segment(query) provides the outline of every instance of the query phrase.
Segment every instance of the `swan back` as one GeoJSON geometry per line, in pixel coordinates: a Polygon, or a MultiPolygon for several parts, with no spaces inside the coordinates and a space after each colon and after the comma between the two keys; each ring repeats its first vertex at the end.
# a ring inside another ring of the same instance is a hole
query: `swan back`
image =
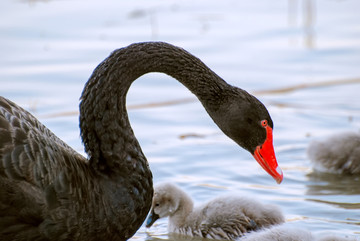
{"type": "Polygon", "coordinates": [[[281,211],[277,206],[269,204],[263,204],[254,199],[248,197],[235,195],[225,195],[213,199],[204,205],[197,208],[203,211],[204,218],[210,219],[212,223],[222,222],[226,223],[231,222],[231,218],[236,218],[240,217],[239,214],[249,220],[253,224],[255,224],[255,229],[262,227],[268,227],[268,226],[284,222],[284,217],[281,211]]]}

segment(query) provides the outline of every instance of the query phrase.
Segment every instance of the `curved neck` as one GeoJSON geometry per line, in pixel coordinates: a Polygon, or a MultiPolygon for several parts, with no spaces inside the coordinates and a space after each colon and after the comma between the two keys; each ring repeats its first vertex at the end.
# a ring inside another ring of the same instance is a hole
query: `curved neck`
{"type": "Polygon", "coordinates": [[[219,102],[219,94],[228,85],[218,76],[197,58],[180,48],[165,43],[152,42],[135,44],[116,50],[96,68],[88,81],[82,94],[80,108],[80,119],[81,135],[92,165],[99,170],[118,169],[122,172],[133,169],[134,162],[143,162],[143,165],[147,165],[146,160],[130,126],[126,106],[126,95],[132,82],[142,75],[151,72],[161,72],[170,75],[179,81],[198,97],[205,107],[210,106],[217,106],[213,103],[219,102]]]}
{"type": "Polygon", "coordinates": [[[182,227],[187,225],[191,225],[191,222],[193,222],[193,217],[192,217],[194,206],[194,205],[193,201],[189,195],[181,190],[179,195],[178,198],[178,203],[179,201],[177,208],[169,217],[170,222],[173,227],[182,227]]]}

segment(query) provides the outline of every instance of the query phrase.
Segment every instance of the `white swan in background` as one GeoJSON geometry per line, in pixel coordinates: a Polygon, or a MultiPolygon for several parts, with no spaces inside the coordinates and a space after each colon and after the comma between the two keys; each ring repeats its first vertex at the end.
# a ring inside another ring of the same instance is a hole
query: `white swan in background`
{"type": "Polygon", "coordinates": [[[152,207],[146,225],[149,228],[158,218],[169,217],[168,230],[170,233],[174,233],[186,235],[194,237],[200,237],[212,239],[220,239],[233,240],[244,235],[244,233],[284,222],[284,217],[279,208],[273,205],[264,205],[252,199],[238,196],[224,196],[218,197],[201,206],[194,208],[192,199],[181,189],[177,186],[171,183],[162,183],[155,186],[152,207]]]}
{"type": "Polygon", "coordinates": [[[360,174],[360,133],[352,132],[346,132],[344,133],[336,134],[323,141],[312,141],[309,145],[307,152],[310,159],[314,164],[315,170],[343,174],[360,174]]]}

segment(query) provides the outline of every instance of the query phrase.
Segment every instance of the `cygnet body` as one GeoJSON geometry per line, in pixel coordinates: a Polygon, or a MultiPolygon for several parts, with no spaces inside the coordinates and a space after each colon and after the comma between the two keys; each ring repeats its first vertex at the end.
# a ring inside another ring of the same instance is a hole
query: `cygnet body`
{"type": "Polygon", "coordinates": [[[360,241],[354,237],[347,236],[329,235],[319,238],[315,238],[313,234],[309,231],[302,228],[293,227],[289,225],[285,224],[279,224],[281,225],[276,225],[256,231],[247,233],[246,235],[236,240],[237,241],[360,241]]]}
{"type": "Polygon", "coordinates": [[[216,198],[201,206],[194,208],[192,198],[177,186],[171,183],[162,183],[155,186],[152,206],[150,214],[147,221],[147,227],[150,227],[158,218],[169,217],[168,232],[196,237],[200,237],[212,239],[220,239],[233,240],[244,235],[244,233],[284,222],[284,218],[280,210],[275,205],[264,205],[252,199],[239,196],[221,196],[216,198]]]}
{"type": "Polygon", "coordinates": [[[343,174],[360,174],[360,133],[350,132],[346,132],[340,134],[334,135],[325,140],[321,141],[315,141],[311,142],[308,148],[308,155],[310,159],[314,164],[315,170],[343,174]]]}
{"type": "Polygon", "coordinates": [[[295,228],[291,228],[287,226],[281,225],[278,225],[274,226],[257,231],[246,234],[245,236],[237,240],[238,241],[314,241],[314,239],[312,235],[309,231],[303,229],[295,228]]]}

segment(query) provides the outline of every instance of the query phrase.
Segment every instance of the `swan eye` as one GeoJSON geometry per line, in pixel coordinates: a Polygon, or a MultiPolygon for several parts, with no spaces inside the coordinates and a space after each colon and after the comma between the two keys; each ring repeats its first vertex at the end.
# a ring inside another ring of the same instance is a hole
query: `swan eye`
{"type": "Polygon", "coordinates": [[[161,205],[158,203],[155,204],[156,208],[157,207],[161,205]]]}
{"type": "Polygon", "coordinates": [[[261,123],[262,126],[265,127],[269,124],[268,123],[267,120],[262,120],[261,123]]]}

